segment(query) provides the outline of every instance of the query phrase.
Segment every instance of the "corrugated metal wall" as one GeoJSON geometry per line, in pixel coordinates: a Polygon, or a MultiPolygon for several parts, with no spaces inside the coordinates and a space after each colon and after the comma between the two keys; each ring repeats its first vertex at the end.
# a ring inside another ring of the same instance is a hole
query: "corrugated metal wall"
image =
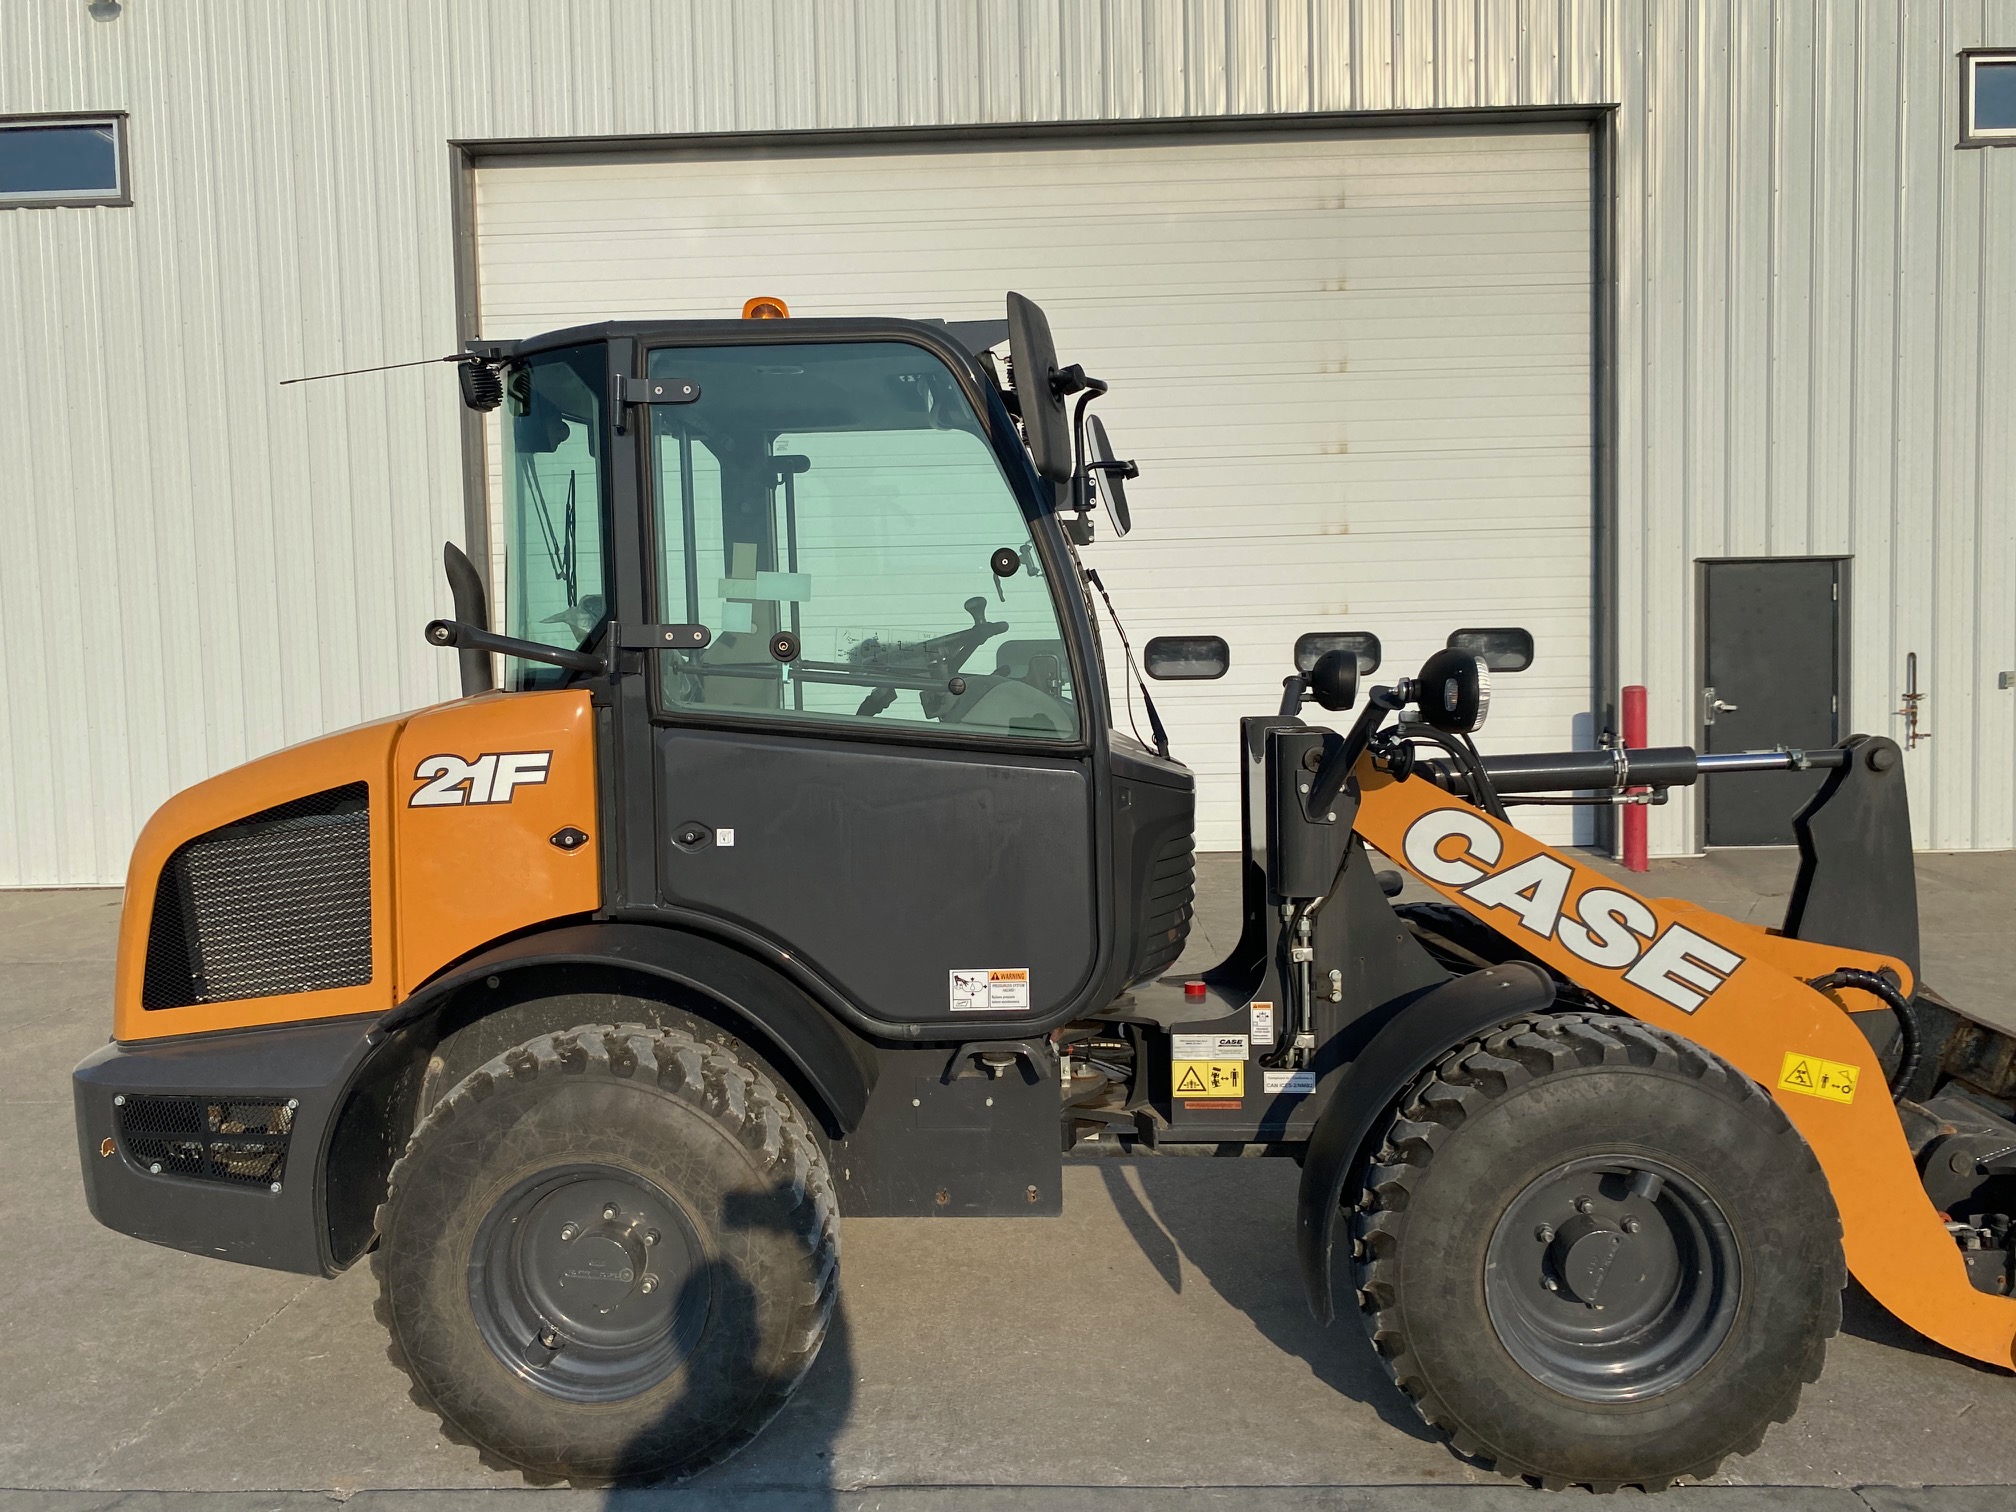
{"type": "MultiPolygon", "coordinates": [[[[0,498],[0,885],[116,881],[137,825],[168,792],[250,755],[449,693],[453,661],[422,646],[417,627],[442,607],[437,544],[460,533],[460,447],[454,386],[429,369],[281,390],[283,376],[448,352],[455,341],[448,147],[456,139],[1616,102],[1620,672],[1651,687],[1655,742],[1692,738],[1694,558],[1727,554],[1852,552],[1856,560],[1850,722],[1891,732],[1905,651],[1919,651],[1935,739],[1910,757],[1922,844],[2009,847],[2016,786],[2016,697],[1994,681],[2016,662],[2016,457],[2016,150],[1955,151],[1958,48],[2016,42],[2016,0],[1057,0],[651,3],[647,0],[210,0],[198,7],[132,0],[116,21],[91,21],[81,0],[8,0],[0,9],[0,112],[130,110],[133,208],[0,211],[0,451],[9,461],[0,498]]],[[[1692,804],[1655,812],[1656,849],[1690,848],[1692,804]]]]}

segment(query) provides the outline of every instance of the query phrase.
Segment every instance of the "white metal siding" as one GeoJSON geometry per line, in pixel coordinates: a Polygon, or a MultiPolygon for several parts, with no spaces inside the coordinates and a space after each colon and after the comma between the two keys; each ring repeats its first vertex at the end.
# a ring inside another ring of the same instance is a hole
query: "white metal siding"
{"type": "MultiPolygon", "coordinates": [[[[446,142],[457,139],[1552,104],[1616,104],[1620,678],[1650,685],[1655,742],[1692,737],[1694,557],[1766,551],[1855,553],[1851,724],[1892,733],[1905,651],[1919,650],[1935,737],[1909,758],[1921,843],[2006,847],[2016,838],[2016,694],[1995,689],[1996,672],[2016,667],[2016,342],[2016,148],[1956,151],[1958,49],[2016,41],[2016,0],[848,0],[487,0],[208,0],[200,6],[132,0],[116,22],[92,22],[80,0],[0,3],[0,112],[125,109],[132,112],[133,208],[0,211],[0,597],[0,884],[116,881],[138,823],[172,789],[279,744],[448,693],[453,659],[425,649],[416,627],[442,607],[437,543],[460,532],[458,414],[451,386],[429,369],[282,391],[287,375],[447,352],[455,337],[446,142]]],[[[1693,804],[1684,798],[1653,818],[1659,850],[1691,845],[1693,804]]]]}
{"type": "MultiPolygon", "coordinates": [[[[749,294],[777,294],[801,317],[881,314],[998,319],[1007,287],[1044,304],[1064,355],[1115,385],[1099,407],[1124,454],[1141,462],[1131,537],[1090,551],[1137,645],[1153,634],[1210,630],[1232,642],[1234,671],[1222,681],[1155,688],[1176,752],[1200,773],[1200,848],[1238,847],[1237,718],[1277,706],[1297,634],[1310,629],[1370,629],[1383,639],[1392,676],[1412,669],[1459,624],[1529,624],[1545,649],[1534,670],[1503,689],[1492,731],[1503,749],[1559,746],[1590,706],[1590,323],[1589,135],[1572,124],[1478,133],[1449,129],[1254,136],[1082,137],[1063,143],[764,152],[589,161],[537,157],[481,167],[477,181],[478,268],[485,335],[516,336],[602,318],[733,317],[749,294]]],[[[1535,827],[1568,836],[1565,816],[1543,812],[1535,827]]],[[[947,625],[961,619],[957,586],[946,588],[947,625]]],[[[1114,666],[1116,716],[1131,689],[1114,666]]]]}

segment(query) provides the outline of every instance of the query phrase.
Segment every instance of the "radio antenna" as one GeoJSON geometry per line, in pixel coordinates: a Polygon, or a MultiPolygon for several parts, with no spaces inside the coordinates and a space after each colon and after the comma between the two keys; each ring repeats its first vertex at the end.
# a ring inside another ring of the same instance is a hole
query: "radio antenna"
{"type": "Polygon", "coordinates": [[[388,364],[351,370],[313,375],[280,381],[280,386],[309,382],[338,377],[385,371],[437,363],[453,363],[475,360],[467,354],[455,354],[446,357],[388,364]]]}

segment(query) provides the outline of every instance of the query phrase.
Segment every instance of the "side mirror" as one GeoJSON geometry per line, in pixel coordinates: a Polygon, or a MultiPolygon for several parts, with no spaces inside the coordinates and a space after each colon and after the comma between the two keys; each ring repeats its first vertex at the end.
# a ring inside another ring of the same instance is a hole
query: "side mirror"
{"type": "Polygon", "coordinates": [[[1490,703],[1489,671],[1483,658],[1463,650],[1447,648],[1430,655],[1410,690],[1424,723],[1447,733],[1469,733],[1483,725],[1490,703]]]}
{"type": "Polygon", "coordinates": [[[1306,677],[1310,676],[1324,656],[1333,651],[1346,651],[1354,658],[1356,674],[1361,677],[1370,675],[1381,665],[1382,649],[1378,636],[1368,632],[1312,632],[1300,636],[1295,643],[1294,658],[1297,671],[1306,677]]]}
{"type": "Polygon", "coordinates": [[[1100,416],[1091,415],[1086,422],[1088,443],[1090,454],[1089,469],[1097,475],[1097,486],[1107,506],[1116,537],[1124,537],[1131,528],[1131,517],[1124,489],[1124,481],[1139,474],[1135,463],[1118,461],[1100,416]]]}
{"type": "Polygon", "coordinates": [[[1223,638],[1216,636],[1159,636],[1150,639],[1143,648],[1143,665],[1147,676],[1157,680],[1213,680],[1225,676],[1230,664],[1229,647],[1223,638]]]}
{"type": "Polygon", "coordinates": [[[1046,316],[1040,307],[1019,293],[1009,292],[1006,302],[1014,389],[1029,448],[1039,475],[1053,482],[1069,482],[1075,474],[1071,432],[1063,391],[1057,381],[1057,355],[1046,316]]]}
{"type": "Polygon", "coordinates": [[[1531,666],[1534,656],[1534,641],[1530,632],[1522,628],[1467,628],[1451,632],[1445,644],[1448,649],[1466,652],[1481,658],[1491,672],[1520,672],[1531,666]]]}

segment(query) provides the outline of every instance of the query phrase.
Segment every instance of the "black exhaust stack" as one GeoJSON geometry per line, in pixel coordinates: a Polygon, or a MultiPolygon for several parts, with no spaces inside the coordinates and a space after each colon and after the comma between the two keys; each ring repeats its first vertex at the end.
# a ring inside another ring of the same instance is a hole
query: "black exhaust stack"
{"type": "MultiPolygon", "coordinates": [[[[458,622],[487,630],[489,626],[486,591],[475,566],[461,549],[451,542],[444,544],[444,566],[454,605],[454,617],[458,622]]],[[[495,684],[491,655],[486,651],[464,645],[458,652],[463,696],[493,691],[495,684]]]]}

